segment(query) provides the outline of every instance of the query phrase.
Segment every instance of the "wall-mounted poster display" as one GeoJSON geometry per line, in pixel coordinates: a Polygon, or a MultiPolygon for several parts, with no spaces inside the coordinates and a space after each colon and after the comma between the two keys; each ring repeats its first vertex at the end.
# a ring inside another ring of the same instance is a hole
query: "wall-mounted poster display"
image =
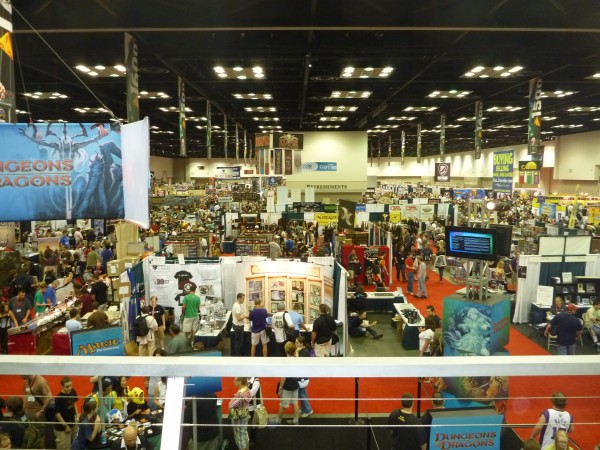
{"type": "Polygon", "coordinates": [[[299,307],[298,311],[300,314],[304,314],[306,295],[306,278],[289,278],[290,290],[290,296],[291,302],[290,309],[293,309],[294,305],[298,303],[299,307]]]}
{"type": "Polygon", "coordinates": [[[264,279],[263,275],[258,277],[250,277],[246,279],[247,286],[246,293],[246,300],[249,305],[254,305],[255,300],[260,300],[264,302],[264,279]]]}
{"type": "Polygon", "coordinates": [[[309,319],[311,323],[319,316],[319,306],[322,301],[322,288],[320,280],[313,280],[309,282],[309,319]]]}
{"type": "Polygon", "coordinates": [[[264,305],[268,307],[271,313],[276,313],[279,304],[283,303],[285,310],[287,306],[286,301],[286,291],[287,293],[286,285],[287,277],[269,277],[268,282],[268,291],[269,305],[264,305]]]}

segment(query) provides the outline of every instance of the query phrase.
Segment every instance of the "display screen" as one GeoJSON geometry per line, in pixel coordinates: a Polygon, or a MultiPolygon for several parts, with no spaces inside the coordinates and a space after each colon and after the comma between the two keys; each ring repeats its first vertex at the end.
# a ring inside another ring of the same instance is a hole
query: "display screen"
{"type": "Polygon", "coordinates": [[[497,235],[496,248],[497,255],[500,257],[511,257],[512,233],[512,226],[508,225],[503,225],[491,224],[490,227],[496,230],[497,235]]]}
{"type": "Polygon", "coordinates": [[[446,227],[446,251],[447,256],[462,258],[486,260],[496,260],[496,230],[488,228],[449,227],[446,227]]]}

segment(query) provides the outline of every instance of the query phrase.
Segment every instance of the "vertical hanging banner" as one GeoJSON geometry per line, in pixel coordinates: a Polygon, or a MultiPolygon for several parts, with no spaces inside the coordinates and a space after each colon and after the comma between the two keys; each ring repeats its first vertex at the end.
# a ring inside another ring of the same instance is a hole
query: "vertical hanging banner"
{"type": "Polygon", "coordinates": [[[224,154],[226,162],[228,158],[228,124],[227,117],[228,116],[224,115],[224,154]]]}
{"type": "MultiPolygon", "coordinates": [[[[0,124],[0,221],[7,221],[92,218],[125,218],[123,194],[123,183],[124,171],[122,166],[121,135],[118,125],[96,123],[46,124],[35,123],[31,124],[0,124]]],[[[148,182],[144,185],[146,200],[148,182]]]]}
{"type": "Polygon", "coordinates": [[[388,166],[390,166],[391,162],[392,144],[392,140],[391,136],[392,135],[388,136],[388,166]]]}
{"type": "Polygon", "coordinates": [[[483,117],[483,106],[482,101],[478,100],[475,105],[475,133],[474,138],[475,146],[475,159],[481,159],[482,141],[482,133],[483,129],[482,125],[483,117]]]}
{"type": "Polygon", "coordinates": [[[381,155],[381,140],[378,140],[378,155],[377,164],[379,167],[381,155]]]}
{"type": "Polygon", "coordinates": [[[274,174],[277,175],[283,175],[284,171],[283,164],[284,166],[283,158],[284,160],[284,151],[285,150],[276,148],[277,149],[273,149],[274,167],[274,174]]]}
{"type": "Polygon", "coordinates": [[[14,57],[12,41],[12,34],[13,30],[12,19],[12,7],[10,2],[0,1],[0,122],[16,123],[17,117],[15,107],[15,89],[14,66],[14,57]]]}
{"type": "Polygon", "coordinates": [[[530,80],[529,91],[529,111],[528,134],[528,154],[536,157],[540,154],[541,132],[542,102],[541,98],[542,94],[542,79],[539,77],[530,80]]]}
{"type": "Polygon", "coordinates": [[[493,153],[493,184],[492,188],[495,193],[511,194],[513,189],[514,163],[514,150],[509,150],[507,151],[498,151],[493,153]]]}
{"type": "Polygon", "coordinates": [[[279,148],[297,150],[303,150],[303,133],[287,133],[275,132],[271,134],[272,138],[272,148],[279,148]]]}
{"type": "Polygon", "coordinates": [[[450,168],[451,164],[445,162],[443,163],[435,163],[435,171],[434,178],[435,182],[450,182],[450,168]]]}
{"type": "Polygon", "coordinates": [[[239,163],[239,128],[237,122],[235,125],[235,153],[236,163],[239,163]]]}
{"type": "Polygon", "coordinates": [[[247,136],[247,132],[245,129],[243,132],[243,145],[244,143],[243,150],[243,155],[244,163],[246,163],[247,157],[248,143],[247,136]]]}
{"type": "Polygon", "coordinates": [[[354,202],[340,199],[338,202],[338,219],[337,226],[338,230],[352,230],[354,229],[356,213],[356,203],[354,202]]]}
{"type": "Polygon", "coordinates": [[[180,149],[180,156],[185,157],[187,156],[186,135],[186,117],[185,110],[186,106],[185,91],[185,85],[183,79],[180,77],[178,77],[178,88],[179,110],[179,127],[180,149]]]}
{"type": "Polygon", "coordinates": [[[125,33],[124,37],[125,53],[126,80],[127,112],[127,119],[129,123],[135,122],[139,120],[139,96],[138,73],[138,46],[136,41],[131,34],[125,33]]]}
{"type": "Polygon", "coordinates": [[[405,148],[406,140],[405,131],[402,131],[401,134],[401,165],[404,165],[405,152],[405,148]]]}
{"type": "MultiPolygon", "coordinates": [[[[285,149],[284,166],[284,174],[287,175],[292,175],[293,173],[293,150],[289,149],[285,149]]],[[[267,173],[268,175],[268,171],[267,169],[267,173]]]]}
{"type": "Polygon", "coordinates": [[[421,161],[421,148],[422,144],[421,139],[421,124],[418,124],[417,127],[417,163],[420,163],[421,161]]]}
{"type": "Polygon", "coordinates": [[[370,160],[370,164],[371,168],[373,164],[373,150],[374,152],[373,146],[373,142],[371,141],[369,145],[370,160]]]}
{"type": "Polygon", "coordinates": [[[212,129],[211,110],[211,106],[210,101],[206,100],[206,116],[207,120],[206,131],[207,158],[210,159],[212,158],[212,129]]]}
{"type": "Polygon", "coordinates": [[[543,163],[540,161],[519,161],[519,184],[538,185],[540,182],[540,173],[543,163]]]}
{"type": "Polygon", "coordinates": [[[293,173],[296,174],[301,174],[302,172],[302,165],[303,167],[302,159],[302,152],[300,151],[294,151],[294,164],[293,173]]]}
{"type": "Polygon", "coordinates": [[[445,114],[442,114],[440,120],[440,158],[442,159],[444,158],[445,150],[445,121],[446,117],[445,114]]]}

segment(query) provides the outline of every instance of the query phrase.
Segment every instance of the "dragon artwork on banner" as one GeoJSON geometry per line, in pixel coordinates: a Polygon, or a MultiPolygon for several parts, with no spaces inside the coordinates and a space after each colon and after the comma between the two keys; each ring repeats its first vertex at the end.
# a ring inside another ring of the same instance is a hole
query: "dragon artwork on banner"
{"type": "Polygon", "coordinates": [[[116,124],[51,123],[43,124],[0,124],[1,155],[0,160],[0,190],[4,195],[0,195],[0,221],[98,218],[124,218],[123,178],[120,127],[116,124]]]}

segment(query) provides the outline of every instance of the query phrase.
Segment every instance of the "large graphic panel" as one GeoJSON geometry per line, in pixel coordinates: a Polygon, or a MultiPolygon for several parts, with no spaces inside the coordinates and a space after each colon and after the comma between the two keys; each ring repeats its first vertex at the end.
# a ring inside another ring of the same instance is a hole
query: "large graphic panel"
{"type": "Polygon", "coordinates": [[[0,221],[18,221],[85,218],[124,218],[123,183],[120,130],[118,126],[106,124],[79,124],[51,123],[47,124],[0,124],[0,221]]]}

